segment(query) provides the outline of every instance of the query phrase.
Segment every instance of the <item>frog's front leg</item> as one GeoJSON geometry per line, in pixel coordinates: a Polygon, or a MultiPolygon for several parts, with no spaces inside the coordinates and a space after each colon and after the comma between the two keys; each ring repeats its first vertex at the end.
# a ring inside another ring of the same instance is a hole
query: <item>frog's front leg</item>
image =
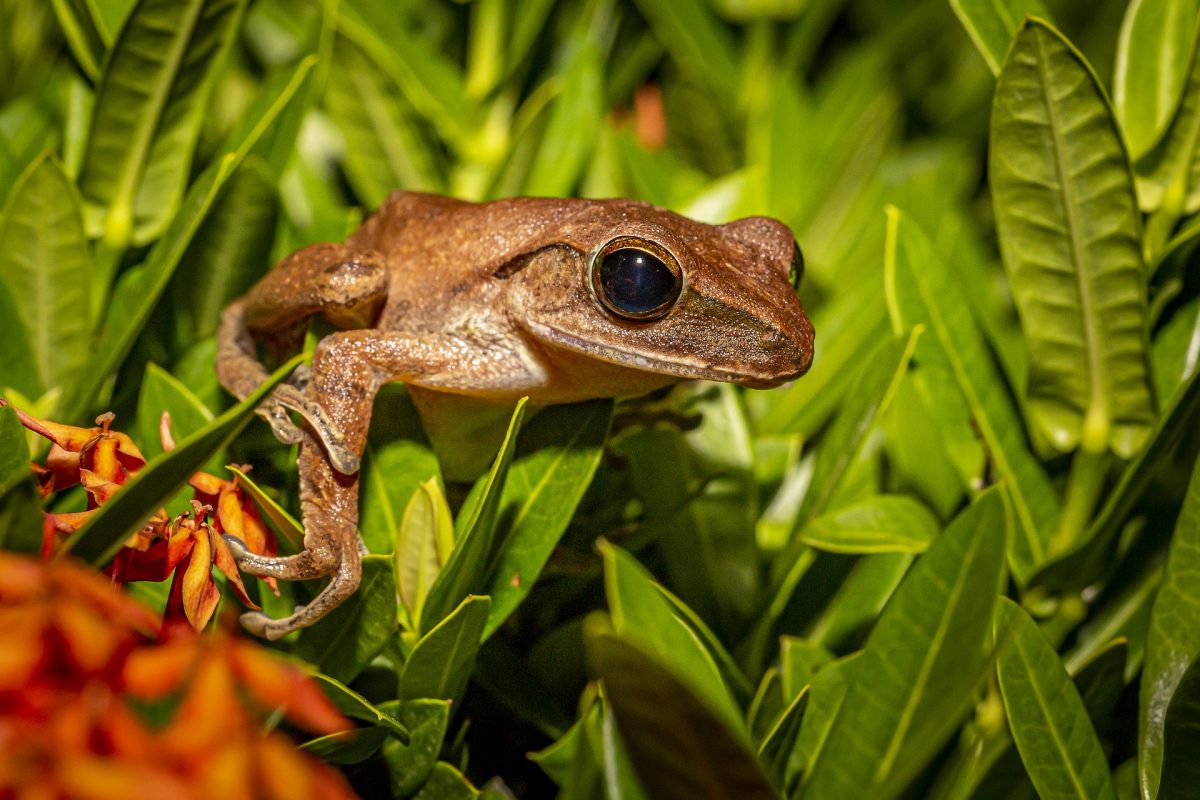
{"type": "MultiPolygon", "coordinates": [[[[242,400],[269,376],[254,347],[259,342],[278,354],[298,349],[308,318],[319,313],[341,328],[369,327],[386,298],[387,284],[386,266],[382,257],[372,251],[355,251],[338,244],[316,244],[291,254],[270,272],[244,297],[234,302],[223,312],[218,333],[217,373],[222,386],[242,400]]],[[[299,371],[290,383],[279,386],[258,410],[280,440],[291,445],[301,440],[301,433],[289,417],[288,410],[297,411],[320,438],[332,463],[343,475],[357,471],[358,460],[343,443],[341,433],[320,404],[309,399],[303,390],[307,374],[299,371]]]]}
{"type": "MultiPolygon", "coordinates": [[[[361,556],[358,529],[358,475],[345,475],[337,471],[324,456],[320,440],[311,430],[305,430],[298,463],[305,551],[283,558],[259,556],[235,546],[234,554],[244,572],[290,580],[304,580],[331,574],[331,581],[314,600],[287,618],[274,620],[259,612],[243,614],[243,626],[257,634],[274,640],[296,629],[311,625],[348,597],[358,586],[361,576],[361,556]]],[[[344,444],[357,458],[364,447],[375,395],[384,383],[398,380],[420,384],[430,388],[453,388],[463,379],[461,366],[478,350],[450,333],[414,336],[369,330],[339,332],[322,340],[314,354],[307,397],[324,408],[334,424],[344,432],[344,444]]],[[[527,367],[515,357],[498,358],[493,380],[508,382],[528,380],[527,367]]]]}

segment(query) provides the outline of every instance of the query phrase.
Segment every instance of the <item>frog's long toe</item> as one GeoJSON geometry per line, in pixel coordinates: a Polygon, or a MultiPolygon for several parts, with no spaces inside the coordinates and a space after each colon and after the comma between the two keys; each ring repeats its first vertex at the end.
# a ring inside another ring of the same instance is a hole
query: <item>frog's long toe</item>
{"type": "Polygon", "coordinates": [[[248,550],[243,540],[238,537],[231,534],[223,534],[222,538],[235,561],[239,561],[247,554],[248,550]]]}
{"type": "Polygon", "coordinates": [[[270,640],[276,640],[289,633],[288,629],[281,629],[272,623],[278,622],[262,612],[245,612],[240,617],[240,622],[244,629],[256,636],[270,640]]]}

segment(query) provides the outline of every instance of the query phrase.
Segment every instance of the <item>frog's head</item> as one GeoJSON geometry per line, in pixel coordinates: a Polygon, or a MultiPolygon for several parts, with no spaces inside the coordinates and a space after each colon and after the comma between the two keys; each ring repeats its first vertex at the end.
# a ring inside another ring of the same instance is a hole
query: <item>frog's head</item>
{"type": "Polygon", "coordinates": [[[767,217],[752,217],[713,227],[640,202],[612,200],[579,202],[566,219],[559,218],[554,238],[527,255],[509,277],[507,300],[514,319],[541,343],[606,363],[671,378],[729,381],[755,387],[771,387],[798,377],[808,370],[813,356],[813,329],[796,292],[804,265],[790,228],[767,217]]]}

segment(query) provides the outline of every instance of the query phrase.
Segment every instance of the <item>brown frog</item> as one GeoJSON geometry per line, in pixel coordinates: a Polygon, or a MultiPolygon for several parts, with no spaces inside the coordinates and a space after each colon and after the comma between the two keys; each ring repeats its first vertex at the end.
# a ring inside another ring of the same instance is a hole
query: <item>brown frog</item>
{"type": "Polygon", "coordinates": [[[358,588],[362,548],[358,532],[358,468],[376,393],[384,383],[403,380],[426,424],[452,418],[460,424],[485,405],[507,409],[522,395],[541,405],[601,397],[637,395],[684,379],[708,379],[771,388],[806,372],[813,355],[813,329],[795,292],[803,265],[791,231],[781,222],[758,216],[712,227],[644,203],[626,200],[515,198],[480,204],[414,192],[396,192],[343,244],[316,244],[292,254],[223,312],[218,338],[217,373],[222,384],[239,399],[248,396],[267,376],[255,344],[280,355],[301,345],[308,318],[321,313],[338,331],[321,340],[304,377],[278,388],[259,411],[283,442],[301,444],[298,462],[305,548],[293,557],[264,557],[232,545],[242,571],[295,581],[331,575],[331,581],[314,600],[283,620],[247,612],[241,622],[251,631],[272,640],[316,621],[358,588]],[[307,424],[294,426],[288,410],[299,412],[307,424]]]}

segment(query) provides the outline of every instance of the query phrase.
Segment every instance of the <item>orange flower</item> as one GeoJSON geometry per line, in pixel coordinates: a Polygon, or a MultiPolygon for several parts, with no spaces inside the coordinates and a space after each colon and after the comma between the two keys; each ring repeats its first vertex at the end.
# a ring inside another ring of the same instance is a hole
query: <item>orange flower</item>
{"type": "Polygon", "coordinates": [[[351,728],[305,673],[256,644],[220,631],[202,637],[171,628],[156,644],[154,615],[95,573],[67,562],[44,563],[0,552],[0,797],[177,800],[197,798],[345,798],[353,796],[338,772],[297,750],[281,732],[263,732],[264,720],[278,708],[294,725],[320,735],[351,728]],[[151,725],[134,708],[157,708],[157,717],[169,711],[165,723],[151,725]],[[178,695],[178,704],[166,699],[178,695]]]}
{"type": "MultiPolygon", "coordinates": [[[[195,491],[197,500],[211,505],[215,508],[213,528],[219,535],[230,534],[241,540],[250,552],[262,555],[273,556],[277,554],[277,543],[273,534],[269,531],[257,509],[237,478],[225,480],[205,472],[196,472],[188,481],[195,491]]],[[[274,578],[263,578],[275,595],[279,595],[277,583],[274,578]]],[[[250,465],[242,465],[238,468],[244,473],[250,470],[250,465]]]]}
{"type": "Polygon", "coordinates": [[[171,525],[172,530],[168,543],[168,561],[173,550],[177,560],[170,565],[176,568],[164,616],[164,620],[175,621],[185,619],[197,631],[203,630],[210,619],[220,598],[220,592],[212,577],[212,567],[216,566],[225,576],[231,588],[244,604],[255,610],[260,608],[248,597],[236,564],[224,540],[205,519],[212,507],[193,499],[193,515],[180,515],[171,525]]]}

